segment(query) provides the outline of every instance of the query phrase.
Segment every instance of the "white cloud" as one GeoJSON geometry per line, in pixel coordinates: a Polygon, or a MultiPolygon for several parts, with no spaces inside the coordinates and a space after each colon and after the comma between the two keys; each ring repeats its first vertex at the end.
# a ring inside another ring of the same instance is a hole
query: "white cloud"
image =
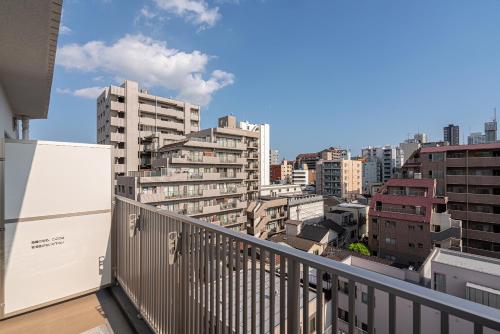
{"type": "Polygon", "coordinates": [[[57,55],[57,64],[67,69],[72,69],[86,72],[93,71],[103,71],[117,77],[135,80],[146,86],[161,86],[178,93],[178,97],[203,106],[209,104],[214,93],[226,86],[231,85],[234,81],[234,75],[221,70],[216,70],[211,73],[208,79],[204,79],[203,75],[206,71],[207,63],[211,57],[198,51],[184,52],[174,49],[168,48],[165,42],[159,41],[140,35],[126,35],[115,43],[108,45],[101,41],[91,41],[85,44],[68,44],[59,48],[57,55]]]}
{"type": "Polygon", "coordinates": [[[90,99],[95,99],[101,94],[104,89],[104,87],[86,87],[88,88],[83,88],[75,90],[74,91],[66,88],[64,89],[57,88],[56,91],[61,94],[67,94],[79,97],[90,99]]]}
{"type": "Polygon", "coordinates": [[[210,8],[208,4],[203,0],[154,0],[156,4],[159,8],[175,14],[197,25],[203,26],[202,28],[214,26],[221,16],[219,12],[219,8],[217,7],[210,8]]]}
{"type": "Polygon", "coordinates": [[[61,24],[59,31],[60,34],[62,35],[66,35],[71,33],[72,31],[72,29],[71,29],[67,26],[63,24],[61,24]]]}

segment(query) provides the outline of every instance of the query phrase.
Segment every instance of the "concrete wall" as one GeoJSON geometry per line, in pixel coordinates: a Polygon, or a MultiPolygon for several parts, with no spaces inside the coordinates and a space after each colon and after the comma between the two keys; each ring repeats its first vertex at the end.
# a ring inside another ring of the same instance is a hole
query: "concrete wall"
{"type": "Polygon", "coordinates": [[[15,138],[15,135],[13,127],[13,115],[12,110],[6,96],[0,83],[0,138],[8,137],[11,138],[15,138]]]}

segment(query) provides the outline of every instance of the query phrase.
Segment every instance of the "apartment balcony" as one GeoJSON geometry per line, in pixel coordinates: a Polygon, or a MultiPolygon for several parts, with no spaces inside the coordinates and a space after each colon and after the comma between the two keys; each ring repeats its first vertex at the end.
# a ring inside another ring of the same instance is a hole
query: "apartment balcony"
{"type": "Polygon", "coordinates": [[[110,138],[112,142],[125,142],[125,135],[124,133],[112,132],[110,134],[110,138]]]}
{"type": "Polygon", "coordinates": [[[490,223],[496,223],[500,222],[500,214],[487,213],[481,212],[468,211],[456,210],[449,210],[450,213],[453,219],[459,219],[457,220],[468,221],[466,220],[472,221],[490,223]]]}
{"type": "Polygon", "coordinates": [[[464,229],[463,232],[463,236],[468,239],[473,239],[486,241],[493,242],[500,242],[500,233],[496,233],[478,230],[470,229],[464,229]]]}
{"type": "Polygon", "coordinates": [[[120,102],[112,101],[111,101],[110,105],[110,109],[114,111],[123,112],[125,111],[125,104],[120,102]]]}
{"type": "MultiPolygon", "coordinates": [[[[141,316],[155,333],[214,333],[218,332],[243,333],[312,333],[313,327],[316,333],[336,333],[340,330],[350,333],[360,333],[355,324],[355,317],[362,313],[367,315],[366,332],[373,333],[381,321],[389,334],[399,333],[408,324],[410,333],[420,333],[430,322],[435,333],[454,333],[465,327],[475,333],[489,332],[486,328],[500,330],[500,311],[489,307],[388,276],[263,240],[206,222],[169,213],[125,198],[117,197],[115,209],[116,225],[116,279],[141,316]],[[357,305],[355,287],[357,283],[367,287],[366,300],[361,311],[357,305]],[[349,312],[343,319],[338,317],[337,308],[341,298],[346,300],[349,312]],[[332,285],[332,279],[347,281],[345,290],[339,291],[336,283],[332,285]],[[403,303],[410,309],[399,306],[403,303]]],[[[245,222],[245,216],[219,224],[227,226],[245,222]]]]}
{"type": "Polygon", "coordinates": [[[125,127],[125,119],[123,118],[115,117],[111,117],[111,126],[120,127],[125,127]]]}
{"type": "Polygon", "coordinates": [[[450,202],[463,202],[476,203],[480,204],[483,203],[485,204],[500,205],[500,195],[487,194],[459,193],[451,192],[447,192],[447,196],[450,202]]]}
{"type": "Polygon", "coordinates": [[[185,124],[176,122],[170,121],[165,121],[158,118],[157,119],[149,117],[141,117],[140,120],[140,124],[153,127],[161,128],[174,129],[180,131],[184,131],[184,125],[185,124]]]}
{"type": "Polygon", "coordinates": [[[114,173],[125,173],[125,165],[123,164],[114,164],[114,173]]]}
{"type": "Polygon", "coordinates": [[[474,185],[496,185],[500,184],[500,176],[483,176],[471,175],[467,176],[463,175],[446,175],[446,181],[448,184],[452,184],[467,185],[465,184],[474,185]]]}
{"type": "Polygon", "coordinates": [[[119,158],[125,157],[125,149],[113,149],[113,156],[119,158]]]}
{"type": "Polygon", "coordinates": [[[178,118],[179,119],[184,119],[184,112],[177,110],[168,108],[164,108],[160,106],[156,107],[152,105],[141,103],[139,105],[139,111],[147,113],[149,113],[161,115],[178,118]]]}
{"type": "Polygon", "coordinates": [[[243,180],[247,178],[247,173],[243,172],[231,173],[224,172],[221,172],[220,174],[220,178],[223,179],[236,179],[243,180]]]}
{"type": "Polygon", "coordinates": [[[199,113],[191,113],[190,118],[191,116],[191,120],[199,121],[200,117],[199,118],[199,113]]]}
{"type": "Polygon", "coordinates": [[[463,167],[468,166],[469,168],[482,167],[491,167],[496,166],[496,167],[500,166],[500,157],[469,157],[468,159],[464,158],[446,158],[446,167],[463,167]]]}
{"type": "Polygon", "coordinates": [[[190,157],[192,156],[184,155],[186,156],[172,157],[169,163],[176,164],[197,164],[230,165],[244,165],[246,159],[242,158],[227,158],[212,156],[190,157]]]}

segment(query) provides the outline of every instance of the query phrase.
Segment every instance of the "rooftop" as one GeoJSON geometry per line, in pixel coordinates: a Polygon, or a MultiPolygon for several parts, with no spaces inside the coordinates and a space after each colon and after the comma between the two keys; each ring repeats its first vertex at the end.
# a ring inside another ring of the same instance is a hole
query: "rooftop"
{"type": "Polygon", "coordinates": [[[500,259],[498,259],[467,253],[459,252],[451,250],[442,249],[436,253],[432,260],[434,262],[440,263],[456,267],[479,272],[493,275],[498,276],[500,273],[500,259]]]}

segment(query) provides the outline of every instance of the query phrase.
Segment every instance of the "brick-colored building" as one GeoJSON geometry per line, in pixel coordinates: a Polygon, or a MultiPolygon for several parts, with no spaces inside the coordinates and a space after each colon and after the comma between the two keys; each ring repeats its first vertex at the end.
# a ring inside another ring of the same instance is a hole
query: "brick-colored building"
{"type": "Polygon", "coordinates": [[[420,266],[434,247],[461,249],[461,222],[452,219],[447,211],[447,198],[436,194],[436,181],[431,179],[391,179],[373,196],[369,212],[369,247],[374,255],[392,260],[402,264],[420,266]]]}
{"type": "Polygon", "coordinates": [[[462,220],[463,232],[463,245],[464,251],[486,256],[500,258],[500,142],[484,144],[431,147],[423,147],[412,156],[403,167],[403,177],[412,177],[417,174],[423,178],[432,178],[436,180],[438,194],[447,196],[449,200],[449,209],[453,219],[462,220]]]}

